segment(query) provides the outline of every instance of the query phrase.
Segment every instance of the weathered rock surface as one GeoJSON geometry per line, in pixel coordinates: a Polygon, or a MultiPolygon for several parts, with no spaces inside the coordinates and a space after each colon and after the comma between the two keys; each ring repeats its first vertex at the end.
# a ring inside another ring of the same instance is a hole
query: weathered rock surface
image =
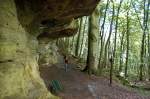
{"type": "Polygon", "coordinates": [[[53,66],[51,65],[59,63],[60,58],[58,57],[60,57],[60,53],[58,51],[58,47],[56,45],[56,40],[52,40],[45,38],[46,39],[41,39],[39,42],[39,46],[38,50],[39,54],[39,58],[38,61],[39,65],[43,67],[44,65],[44,67],[47,66],[53,66]]]}
{"type": "Polygon", "coordinates": [[[45,38],[53,38],[65,36],[69,36],[75,34],[77,27],[75,18],[85,15],[89,15],[94,9],[99,0],[0,0],[0,57],[0,99],[54,99],[58,97],[55,97],[49,92],[47,90],[44,83],[39,74],[38,65],[38,48],[39,48],[38,44],[38,40],[45,38]]]}

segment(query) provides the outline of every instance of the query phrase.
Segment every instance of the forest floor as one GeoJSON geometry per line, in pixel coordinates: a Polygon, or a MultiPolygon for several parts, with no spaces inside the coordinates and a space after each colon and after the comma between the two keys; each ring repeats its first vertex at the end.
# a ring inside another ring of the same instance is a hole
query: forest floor
{"type": "Polygon", "coordinates": [[[73,65],[69,65],[69,70],[66,72],[65,72],[63,64],[56,64],[58,65],[46,67],[48,66],[42,67],[40,68],[41,76],[44,80],[47,87],[49,87],[49,85],[52,80],[56,80],[60,81],[64,89],[62,89],[64,90],[56,95],[60,96],[63,99],[150,99],[150,96],[142,96],[135,92],[130,90],[126,87],[114,81],[113,82],[112,86],[109,85],[109,79],[105,77],[99,77],[92,75],[90,76],[76,69],[77,68],[73,65]]]}

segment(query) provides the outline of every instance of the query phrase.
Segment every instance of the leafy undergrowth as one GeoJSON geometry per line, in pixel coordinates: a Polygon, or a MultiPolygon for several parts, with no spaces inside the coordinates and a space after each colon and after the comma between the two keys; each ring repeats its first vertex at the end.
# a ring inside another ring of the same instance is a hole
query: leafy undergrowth
{"type": "Polygon", "coordinates": [[[134,88],[130,87],[131,90],[134,91],[143,96],[148,96],[149,98],[150,94],[150,90],[146,90],[142,88],[134,88]]]}
{"type": "MultiPolygon", "coordinates": [[[[113,74],[113,80],[118,83],[123,85],[125,87],[131,91],[135,92],[142,96],[146,96],[150,97],[150,81],[139,81],[136,79],[134,79],[138,76],[136,74],[136,77],[127,77],[127,79],[126,79],[123,77],[119,75],[118,74],[117,72],[113,74]]],[[[103,76],[109,79],[109,69],[105,69],[104,68],[103,73],[98,72],[97,75],[98,76],[103,76]]]]}
{"type": "Polygon", "coordinates": [[[46,85],[47,85],[47,88],[49,88],[50,82],[53,80],[58,80],[62,85],[64,89],[64,90],[56,94],[57,95],[61,97],[63,99],[150,99],[149,95],[148,97],[137,94],[134,90],[131,90],[127,87],[125,87],[119,83],[114,80],[112,86],[109,85],[109,78],[103,76],[99,77],[92,75],[90,76],[80,71],[75,69],[76,67],[75,65],[69,64],[69,69],[66,73],[65,71],[62,64],[57,64],[56,66],[48,67],[44,67],[40,68],[41,76],[44,80],[46,85]]]}
{"type": "Polygon", "coordinates": [[[148,81],[137,81],[135,82],[130,82],[129,88],[131,88],[129,89],[138,93],[143,96],[150,96],[150,82],[148,81]]]}

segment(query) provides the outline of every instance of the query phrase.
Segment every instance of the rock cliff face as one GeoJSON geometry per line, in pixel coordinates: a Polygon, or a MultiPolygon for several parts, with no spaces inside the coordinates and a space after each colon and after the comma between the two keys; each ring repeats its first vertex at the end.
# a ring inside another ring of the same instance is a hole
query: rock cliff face
{"type": "Polygon", "coordinates": [[[51,40],[47,38],[43,38],[45,39],[41,39],[39,42],[39,46],[38,50],[39,56],[38,63],[40,67],[51,66],[54,64],[60,63],[60,53],[58,51],[58,47],[56,45],[56,40],[51,40]]]}
{"type": "Polygon", "coordinates": [[[70,36],[76,33],[77,27],[76,18],[85,15],[89,15],[94,9],[99,0],[0,0],[0,20],[1,18],[0,25],[0,99],[53,99],[58,98],[54,96],[49,92],[48,92],[43,81],[40,77],[38,67],[38,58],[39,56],[38,51],[39,45],[39,41],[46,38],[56,38],[66,36],[70,36]]]}

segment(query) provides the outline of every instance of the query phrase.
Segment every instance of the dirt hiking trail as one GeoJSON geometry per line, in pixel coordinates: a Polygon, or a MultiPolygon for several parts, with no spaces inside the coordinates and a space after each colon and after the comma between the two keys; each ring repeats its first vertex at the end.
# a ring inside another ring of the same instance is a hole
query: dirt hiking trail
{"type": "Polygon", "coordinates": [[[51,81],[52,80],[56,80],[60,81],[64,89],[62,92],[58,93],[58,97],[59,96],[63,99],[150,99],[150,97],[147,97],[141,96],[134,92],[130,91],[125,87],[124,87],[120,84],[115,82],[114,81],[112,86],[109,85],[109,79],[108,79],[104,77],[99,77],[93,76],[95,75],[90,76],[76,69],[75,69],[73,65],[69,64],[69,69],[66,73],[63,64],[56,64],[58,65],[47,67],[42,67],[40,68],[41,76],[46,84],[47,88],[48,88],[51,81]]]}

